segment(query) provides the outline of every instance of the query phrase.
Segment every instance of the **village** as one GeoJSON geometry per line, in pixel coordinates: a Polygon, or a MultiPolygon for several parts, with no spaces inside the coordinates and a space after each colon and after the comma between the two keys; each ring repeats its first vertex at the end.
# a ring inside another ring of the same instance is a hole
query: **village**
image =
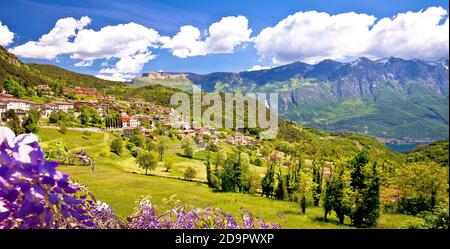
{"type": "MultiPolygon", "coordinates": [[[[132,98],[124,100],[118,100],[112,95],[98,93],[95,89],[76,87],[63,89],[64,97],[58,97],[54,95],[50,86],[46,85],[37,85],[37,91],[39,91],[51,101],[47,103],[41,104],[32,101],[16,98],[12,95],[4,92],[0,93],[0,124],[5,126],[8,119],[7,113],[12,110],[22,121],[26,118],[31,110],[37,110],[40,114],[39,125],[51,125],[50,119],[52,114],[61,113],[72,114],[76,119],[80,116],[83,108],[88,108],[96,111],[101,118],[100,123],[94,127],[104,130],[110,130],[121,131],[124,137],[129,137],[135,134],[140,133],[146,137],[153,139],[155,129],[173,130],[180,137],[192,137],[199,148],[205,147],[209,144],[216,145],[220,141],[237,146],[251,146],[257,144],[258,140],[250,136],[244,135],[236,131],[226,131],[212,127],[205,126],[194,129],[192,123],[186,123],[181,121],[175,126],[170,122],[170,118],[175,112],[174,108],[160,106],[154,103],[132,98]],[[114,120],[111,120],[111,113],[115,114],[114,120]]],[[[93,126],[88,125],[83,125],[80,129],[88,129],[93,126]]]]}

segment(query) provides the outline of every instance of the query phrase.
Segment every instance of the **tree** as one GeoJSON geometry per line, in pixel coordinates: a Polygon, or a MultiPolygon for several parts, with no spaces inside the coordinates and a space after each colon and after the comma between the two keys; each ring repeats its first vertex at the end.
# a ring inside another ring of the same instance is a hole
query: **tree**
{"type": "Polygon", "coordinates": [[[58,111],[52,111],[51,114],[50,114],[48,119],[49,123],[56,123],[60,120],[59,118],[58,111]]]}
{"type": "Polygon", "coordinates": [[[251,193],[255,193],[257,190],[261,185],[261,178],[259,174],[254,170],[249,170],[247,174],[247,181],[246,185],[248,188],[246,191],[246,192],[251,193]]]}
{"type": "Polygon", "coordinates": [[[312,172],[313,176],[313,180],[315,184],[315,188],[313,197],[314,201],[313,203],[315,207],[319,205],[319,203],[322,190],[322,174],[321,169],[322,171],[321,163],[322,163],[320,159],[315,159],[313,162],[312,172]]]}
{"type": "Polygon", "coordinates": [[[365,209],[365,215],[364,224],[368,226],[375,226],[380,214],[380,179],[379,174],[377,168],[377,162],[375,161],[372,166],[372,171],[366,184],[367,186],[365,193],[363,197],[363,201],[365,209]]]}
{"type": "Polygon", "coordinates": [[[287,192],[286,183],[285,179],[281,171],[281,168],[279,168],[279,172],[277,174],[277,186],[275,190],[275,198],[280,200],[284,200],[287,196],[287,192]]]}
{"type": "Polygon", "coordinates": [[[61,125],[59,129],[59,132],[65,135],[67,132],[67,127],[65,125],[61,125]]]}
{"type": "Polygon", "coordinates": [[[18,83],[12,79],[6,79],[3,84],[3,87],[4,91],[12,95],[17,98],[23,98],[26,94],[26,89],[23,87],[18,83]]]}
{"type": "Polygon", "coordinates": [[[93,108],[89,108],[89,120],[92,125],[102,124],[101,123],[102,121],[101,116],[98,111],[98,110],[93,108]]]}
{"type": "Polygon", "coordinates": [[[158,162],[158,154],[155,152],[143,150],[140,150],[136,159],[136,161],[139,167],[143,169],[145,169],[145,174],[147,175],[148,170],[155,170],[158,162]]]}
{"type": "Polygon", "coordinates": [[[80,119],[81,124],[86,126],[88,125],[90,120],[90,116],[88,111],[86,107],[82,107],[81,110],[81,112],[79,116],[78,117],[79,121],[80,119]]]}
{"type": "Polygon", "coordinates": [[[184,179],[189,180],[193,180],[191,179],[195,178],[197,173],[195,169],[189,166],[184,172],[183,177],[184,175],[184,179]]]}
{"type": "Polygon", "coordinates": [[[117,138],[115,139],[111,142],[110,147],[111,152],[118,154],[116,155],[121,155],[121,154],[123,150],[123,142],[121,138],[117,138]]]}
{"type": "Polygon", "coordinates": [[[234,168],[236,163],[234,158],[230,157],[228,157],[222,167],[221,174],[220,173],[221,184],[222,190],[226,192],[234,192],[236,191],[235,172],[234,168]]]}
{"type": "Polygon", "coordinates": [[[250,166],[250,158],[248,154],[244,152],[241,152],[239,156],[239,168],[240,172],[238,181],[239,181],[239,187],[243,192],[247,193],[249,192],[251,187],[249,184],[249,174],[248,174],[250,166]]]}
{"type": "Polygon", "coordinates": [[[194,151],[196,147],[195,143],[193,139],[189,137],[185,137],[187,138],[183,138],[182,142],[181,140],[181,145],[184,155],[185,156],[191,158],[192,158],[194,151]]]}
{"type": "Polygon", "coordinates": [[[324,219],[327,220],[327,215],[333,210],[335,211],[340,223],[343,223],[346,215],[351,215],[352,199],[353,193],[350,185],[351,179],[349,170],[346,167],[342,162],[338,162],[336,165],[335,171],[330,180],[326,184],[325,193],[323,199],[324,215],[324,219]]]}
{"type": "Polygon", "coordinates": [[[353,206],[351,214],[351,218],[354,225],[358,227],[367,226],[374,226],[379,215],[379,195],[380,181],[376,167],[376,163],[373,163],[371,173],[366,167],[369,162],[368,154],[366,150],[363,150],[356,155],[354,159],[350,162],[351,180],[351,186],[354,193],[354,197],[353,206]]]}
{"type": "Polygon", "coordinates": [[[53,85],[52,90],[54,95],[57,96],[62,96],[64,93],[64,87],[61,83],[57,83],[53,85]]]}
{"type": "Polygon", "coordinates": [[[274,169],[275,165],[272,163],[270,164],[269,165],[266,174],[263,178],[261,184],[262,192],[261,196],[272,197],[272,196],[274,189],[274,180],[275,174],[274,169]]]}
{"type": "Polygon", "coordinates": [[[214,166],[214,169],[211,176],[211,184],[213,188],[217,189],[221,189],[221,170],[223,169],[225,161],[227,160],[227,155],[225,151],[223,150],[219,150],[216,154],[214,166]]]}
{"type": "Polygon", "coordinates": [[[317,183],[315,183],[313,177],[310,173],[301,171],[300,174],[300,183],[299,188],[300,204],[302,213],[305,214],[307,206],[314,201],[314,193],[316,186],[317,183]]]}
{"type": "Polygon", "coordinates": [[[130,137],[128,141],[136,147],[140,148],[144,148],[146,143],[146,139],[141,133],[137,133],[130,136],[130,137]]]}
{"type": "Polygon", "coordinates": [[[211,151],[208,151],[207,154],[207,159],[205,163],[206,168],[207,182],[209,187],[212,187],[212,179],[211,162],[211,151]]]}
{"type": "Polygon", "coordinates": [[[169,172],[170,168],[171,169],[173,165],[173,163],[169,161],[165,161],[164,163],[164,167],[166,170],[166,172],[169,172]]]}
{"type": "Polygon", "coordinates": [[[25,130],[26,133],[37,133],[38,129],[38,124],[40,117],[40,112],[35,109],[31,109],[28,114],[28,115],[25,119],[22,124],[22,126],[25,130]]]}
{"type": "Polygon", "coordinates": [[[396,187],[400,192],[399,208],[399,212],[415,215],[423,211],[427,211],[431,212],[438,204],[446,204],[448,200],[448,168],[440,165],[434,162],[417,162],[404,165],[396,170],[396,174],[394,178],[394,183],[396,187]]]}
{"type": "Polygon", "coordinates": [[[17,135],[24,133],[24,130],[22,126],[21,127],[21,122],[19,117],[15,111],[15,110],[10,109],[5,112],[5,114],[7,121],[7,126],[17,135]]]}
{"type": "Polygon", "coordinates": [[[169,141],[170,141],[167,137],[163,136],[161,136],[157,139],[156,144],[156,149],[158,153],[159,157],[159,161],[162,161],[165,153],[167,150],[169,146],[169,141]]]}

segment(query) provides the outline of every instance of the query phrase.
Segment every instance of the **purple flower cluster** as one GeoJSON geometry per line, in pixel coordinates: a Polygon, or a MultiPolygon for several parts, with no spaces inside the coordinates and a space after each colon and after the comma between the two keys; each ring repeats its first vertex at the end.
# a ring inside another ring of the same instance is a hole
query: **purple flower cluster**
{"type": "Polygon", "coordinates": [[[86,214],[85,205],[90,203],[85,202],[82,198],[77,198],[76,193],[78,189],[71,185],[68,180],[68,176],[56,170],[56,166],[60,163],[43,160],[44,154],[42,150],[39,146],[37,136],[30,134],[25,134],[17,136],[9,129],[5,127],[0,127],[0,228],[75,228],[92,227],[95,225],[90,216],[86,214]]]}
{"type": "Polygon", "coordinates": [[[189,208],[185,206],[178,206],[167,211],[160,215],[158,215],[154,207],[148,199],[144,199],[139,202],[139,206],[128,220],[127,227],[133,229],[271,229],[269,228],[277,229],[281,227],[275,223],[265,223],[263,219],[259,218],[255,222],[251,213],[247,210],[241,209],[243,212],[241,225],[239,225],[235,218],[230,214],[225,212],[218,208],[210,208],[210,207],[201,209],[195,208],[189,208]]]}
{"type": "Polygon", "coordinates": [[[248,210],[243,209],[242,220],[239,224],[232,215],[217,208],[208,208],[198,209],[179,205],[159,215],[150,201],[144,198],[140,200],[132,216],[123,221],[119,219],[108,205],[97,201],[85,186],[70,180],[67,175],[55,170],[59,163],[44,160],[44,154],[35,135],[27,134],[17,136],[9,129],[5,127],[0,127],[0,229],[13,229],[42,228],[48,229],[69,228],[89,228],[112,229],[126,228],[133,229],[204,229],[215,228],[228,229],[279,228],[279,225],[274,223],[268,224],[258,217],[256,221],[248,210]]]}

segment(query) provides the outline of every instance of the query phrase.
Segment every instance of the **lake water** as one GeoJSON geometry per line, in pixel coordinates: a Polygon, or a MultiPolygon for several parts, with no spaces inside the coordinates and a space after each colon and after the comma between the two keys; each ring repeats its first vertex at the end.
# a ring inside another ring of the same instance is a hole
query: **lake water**
{"type": "Polygon", "coordinates": [[[386,144],[389,148],[397,152],[403,153],[404,152],[408,152],[415,148],[419,143],[410,143],[408,144],[386,144]]]}

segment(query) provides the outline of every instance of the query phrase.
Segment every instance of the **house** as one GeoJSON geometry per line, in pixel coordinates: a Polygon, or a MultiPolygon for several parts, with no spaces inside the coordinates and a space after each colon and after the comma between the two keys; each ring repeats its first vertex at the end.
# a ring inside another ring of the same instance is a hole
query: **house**
{"type": "Polygon", "coordinates": [[[153,133],[152,134],[153,129],[147,129],[143,128],[141,131],[141,132],[145,137],[153,139],[154,138],[153,133]]]}
{"type": "Polygon", "coordinates": [[[94,108],[98,111],[101,116],[106,116],[107,112],[109,108],[109,105],[104,103],[101,103],[94,106],[94,108]]]}
{"type": "Polygon", "coordinates": [[[176,133],[179,133],[177,134],[183,137],[190,137],[195,136],[196,132],[195,134],[195,130],[188,129],[186,130],[180,130],[176,133]]]}
{"type": "Polygon", "coordinates": [[[61,111],[68,112],[69,110],[74,108],[74,105],[70,103],[60,102],[52,102],[54,103],[45,104],[43,110],[42,115],[44,118],[48,118],[53,111],[61,111]]]}
{"type": "Polygon", "coordinates": [[[140,114],[135,116],[137,120],[139,120],[141,124],[145,123],[150,125],[150,126],[154,128],[155,126],[156,128],[156,122],[155,118],[151,115],[144,115],[140,114]]]}
{"type": "Polygon", "coordinates": [[[74,108],[74,105],[70,103],[62,102],[53,102],[55,103],[51,103],[50,106],[54,110],[60,110],[65,112],[69,112],[67,111],[74,108]]]}
{"type": "Polygon", "coordinates": [[[121,116],[122,120],[122,126],[123,128],[132,127],[136,127],[140,126],[141,123],[140,122],[137,118],[128,116],[129,115],[123,115],[121,116]]]}
{"type": "Polygon", "coordinates": [[[235,145],[251,145],[256,143],[256,139],[253,139],[255,138],[249,136],[245,136],[242,134],[238,132],[236,132],[233,136],[228,138],[227,141],[227,143],[235,145]]]}
{"type": "Polygon", "coordinates": [[[0,97],[0,118],[2,121],[6,121],[6,112],[9,110],[15,110],[16,114],[22,119],[26,117],[27,116],[29,111],[33,108],[37,108],[39,107],[36,103],[29,101],[19,99],[15,98],[10,95],[6,94],[1,94],[0,97]]]}
{"type": "Polygon", "coordinates": [[[212,135],[216,135],[217,133],[217,129],[208,127],[200,127],[195,129],[197,134],[198,135],[202,136],[207,135],[211,136],[212,135]]]}
{"type": "Polygon", "coordinates": [[[6,105],[6,109],[9,110],[11,109],[23,111],[28,111],[33,107],[38,107],[36,106],[38,105],[33,102],[19,99],[13,98],[2,98],[1,97],[0,102],[6,105]]]}
{"type": "Polygon", "coordinates": [[[131,118],[127,115],[121,115],[122,125],[123,129],[124,128],[130,127],[130,120],[131,118]]]}

